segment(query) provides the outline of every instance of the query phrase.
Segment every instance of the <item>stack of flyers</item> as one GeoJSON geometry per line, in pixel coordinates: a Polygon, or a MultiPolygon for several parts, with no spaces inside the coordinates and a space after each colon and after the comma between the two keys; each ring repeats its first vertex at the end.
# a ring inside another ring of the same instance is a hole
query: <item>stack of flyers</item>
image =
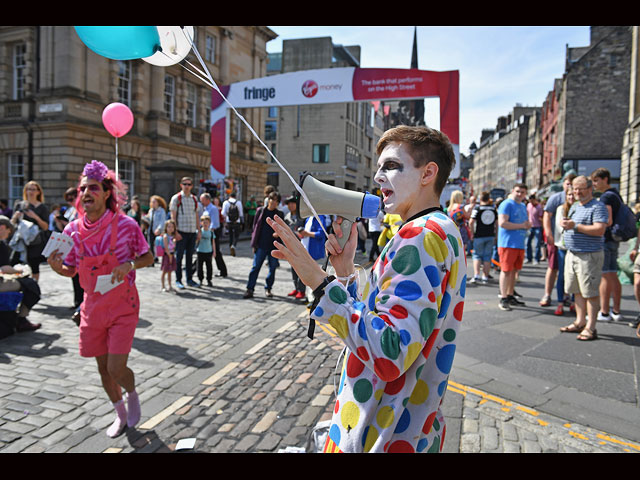
{"type": "Polygon", "coordinates": [[[53,232],[42,253],[43,256],[48,257],[52,252],[56,250],[60,253],[62,253],[62,258],[63,260],[74,245],[72,238],[66,234],[57,232],[53,232]]]}

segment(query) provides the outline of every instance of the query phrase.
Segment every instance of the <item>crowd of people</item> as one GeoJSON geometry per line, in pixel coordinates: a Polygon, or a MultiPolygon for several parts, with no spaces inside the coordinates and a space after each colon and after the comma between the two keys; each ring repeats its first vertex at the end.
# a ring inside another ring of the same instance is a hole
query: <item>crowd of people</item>
{"type": "MultiPolygon", "coordinates": [[[[465,204],[462,190],[452,192],[446,211],[458,226],[473,263],[473,275],[469,272],[469,284],[488,284],[493,270],[499,272],[499,309],[506,311],[525,305],[515,287],[524,264],[547,261],[544,289],[539,305],[543,307],[551,307],[554,289],[556,294],[555,315],[575,314],[575,320],[560,331],[577,333],[577,339],[585,341],[597,339],[596,322],[625,321],[620,311],[621,293],[619,258],[621,239],[613,233],[624,203],[618,191],[610,185],[611,173],[606,168],[598,168],[589,177],[568,172],[562,179],[562,190],[545,199],[529,194],[527,184],[517,183],[506,198],[492,199],[488,192],[481,192],[478,203],[473,195],[465,204]]],[[[640,228],[629,255],[634,263],[634,294],[640,306],[640,257],[638,253],[640,228]]],[[[628,324],[638,330],[640,319],[639,315],[628,324]]],[[[636,222],[640,226],[640,205],[635,205],[636,222]]]]}

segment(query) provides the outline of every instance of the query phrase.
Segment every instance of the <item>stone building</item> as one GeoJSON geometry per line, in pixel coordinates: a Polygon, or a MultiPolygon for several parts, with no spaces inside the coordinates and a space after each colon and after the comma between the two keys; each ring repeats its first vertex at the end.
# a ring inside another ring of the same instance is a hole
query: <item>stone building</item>
{"type": "Polygon", "coordinates": [[[494,188],[504,188],[508,193],[516,183],[526,182],[527,177],[527,154],[534,155],[536,151],[536,135],[535,128],[530,128],[530,122],[536,123],[540,107],[524,107],[517,104],[509,115],[499,117],[495,131],[488,129],[483,130],[480,145],[474,155],[474,166],[472,174],[472,183],[474,192],[489,191],[494,188]]]}
{"type": "MultiPolygon", "coordinates": [[[[308,172],[320,181],[343,188],[360,191],[371,191],[374,187],[373,177],[375,172],[376,156],[375,151],[377,142],[382,133],[382,109],[379,102],[351,102],[347,103],[289,106],[267,109],[266,144],[297,182],[302,172],[308,172]]],[[[270,55],[269,74],[276,74],[311,69],[360,66],[360,46],[334,45],[330,36],[314,38],[283,40],[283,52],[270,55]]],[[[292,183],[272,159],[268,169],[268,183],[276,186],[284,196],[295,191],[292,183]]]]}
{"type": "Polygon", "coordinates": [[[553,89],[548,93],[541,110],[540,130],[541,140],[541,163],[539,167],[542,185],[548,185],[555,177],[555,171],[558,167],[557,144],[557,140],[559,136],[559,131],[562,125],[559,121],[561,104],[560,99],[562,92],[562,79],[555,79],[553,89]]]}
{"type": "Polygon", "coordinates": [[[620,176],[621,149],[623,142],[623,135],[628,125],[631,59],[632,27],[626,26],[590,26],[590,45],[585,47],[567,48],[565,72],[563,78],[560,115],[558,122],[562,129],[558,132],[557,153],[559,167],[568,163],[580,174],[589,175],[598,167],[608,168],[612,175],[612,184],[618,185],[620,176]]]}
{"type": "Polygon", "coordinates": [[[620,192],[626,203],[632,206],[640,200],[640,34],[638,26],[634,26],[632,32],[632,49],[631,58],[628,124],[623,137],[623,143],[621,155],[620,192]]]}
{"type": "MultiPolygon", "coordinates": [[[[96,54],[84,45],[72,26],[4,26],[0,31],[0,198],[21,199],[23,183],[33,179],[43,186],[46,204],[61,203],[64,190],[75,185],[84,163],[95,158],[113,168],[115,163],[115,141],[102,125],[101,113],[109,103],[122,102],[131,108],[135,120],[132,130],[118,141],[119,174],[129,188],[129,195],[138,195],[145,206],[151,194],[158,194],[167,199],[179,189],[179,177],[190,174],[198,182],[208,178],[211,153],[209,115],[211,108],[211,89],[179,64],[164,68],[150,65],[142,60],[116,61],[96,54]]],[[[195,31],[196,45],[216,82],[221,85],[266,75],[267,60],[266,43],[277,35],[264,26],[196,26],[195,31]]],[[[239,179],[239,184],[262,186],[266,183],[266,156],[264,150],[241,128],[232,121],[230,175],[239,179]]],[[[252,125],[262,126],[264,112],[261,108],[243,114],[252,125]]],[[[187,59],[197,65],[198,61],[192,53],[187,59]]]]}

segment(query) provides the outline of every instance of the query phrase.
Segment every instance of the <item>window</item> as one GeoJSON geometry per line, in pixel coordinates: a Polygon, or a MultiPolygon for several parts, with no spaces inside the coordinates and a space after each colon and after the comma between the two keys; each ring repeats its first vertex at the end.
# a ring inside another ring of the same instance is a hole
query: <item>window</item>
{"type": "Polygon", "coordinates": [[[135,195],[135,175],[134,162],[130,160],[124,159],[119,159],[118,164],[118,175],[122,183],[127,186],[127,196],[130,200],[133,195],[135,195]]]}
{"type": "Polygon", "coordinates": [[[12,95],[14,100],[20,100],[25,97],[26,61],[26,44],[22,43],[14,46],[13,53],[13,90],[12,95]]]}
{"type": "Polygon", "coordinates": [[[8,187],[9,195],[9,206],[12,208],[16,200],[21,200],[22,198],[24,183],[25,183],[24,176],[24,163],[22,154],[9,154],[8,159],[8,175],[9,183],[8,187]]]}
{"type": "Polygon", "coordinates": [[[278,114],[278,107],[269,107],[268,110],[268,118],[277,118],[278,114]]]}
{"type": "Polygon", "coordinates": [[[188,83],[187,85],[186,110],[186,114],[187,124],[192,127],[197,127],[197,90],[194,84],[188,83]]]}
{"type": "Polygon", "coordinates": [[[126,61],[118,61],[118,88],[117,86],[118,101],[126,105],[131,106],[131,66],[130,62],[126,61]]]}
{"type": "Polygon", "coordinates": [[[205,59],[210,62],[215,64],[216,60],[216,37],[208,35],[207,34],[206,39],[205,59]]]}
{"type": "Polygon", "coordinates": [[[174,113],[175,91],[175,78],[169,75],[165,75],[164,103],[164,109],[165,115],[169,120],[174,121],[174,113]]]}
{"type": "Polygon", "coordinates": [[[329,163],[329,144],[313,144],[313,157],[312,159],[313,163],[329,163]]]}
{"type": "Polygon", "coordinates": [[[212,98],[212,91],[208,90],[207,98],[207,102],[205,106],[205,120],[206,124],[205,127],[206,129],[210,129],[211,124],[211,120],[212,98]]]}
{"type": "Polygon", "coordinates": [[[277,136],[277,122],[275,121],[266,121],[265,124],[265,140],[276,140],[277,136]]]}

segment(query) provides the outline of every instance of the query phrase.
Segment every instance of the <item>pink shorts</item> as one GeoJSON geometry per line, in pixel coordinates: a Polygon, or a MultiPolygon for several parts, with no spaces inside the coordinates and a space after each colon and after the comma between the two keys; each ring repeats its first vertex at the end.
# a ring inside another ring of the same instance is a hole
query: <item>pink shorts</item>
{"type": "Polygon", "coordinates": [[[129,292],[131,296],[129,304],[126,309],[119,308],[105,312],[95,313],[88,319],[81,306],[81,316],[79,342],[79,352],[82,357],[95,357],[107,354],[126,354],[130,353],[139,316],[139,304],[137,290],[134,286],[129,292]]]}

